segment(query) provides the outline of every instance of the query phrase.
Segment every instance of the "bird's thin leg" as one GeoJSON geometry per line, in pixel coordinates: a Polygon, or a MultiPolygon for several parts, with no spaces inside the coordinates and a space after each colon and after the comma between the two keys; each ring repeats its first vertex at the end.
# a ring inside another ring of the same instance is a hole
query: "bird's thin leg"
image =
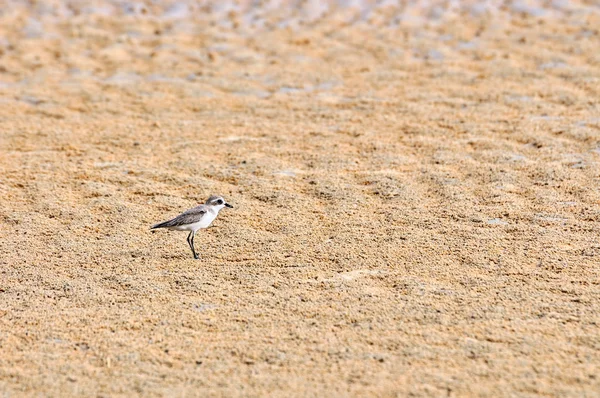
{"type": "Polygon", "coordinates": [[[199,259],[199,257],[196,252],[194,247],[194,243],[195,231],[191,231],[189,235],[188,236],[188,242],[192,251],[194,258],[195,259],[199,259]]]}
{"type": "Polygon", "coordinates": [[[194,254],[194,258],[196,258],[195,250],[194,250],[192,238],[193,234],[193,230],[192,232],[191,230],[186,239],[187,241],[187,242],[191,249],[193,254],[194,254]]]}

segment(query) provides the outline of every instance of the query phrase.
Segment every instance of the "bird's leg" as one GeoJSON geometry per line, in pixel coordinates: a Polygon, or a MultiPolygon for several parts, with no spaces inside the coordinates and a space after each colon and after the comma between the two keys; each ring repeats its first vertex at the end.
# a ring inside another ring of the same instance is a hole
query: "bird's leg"
{"type": "Polygon", "coordinates": [[[189,244],[193,254],[194,258],[195,259],[199,259],[199,257],[196,252],[194,247],[194,243],[195,231],[191,231],[187,238],[188,244],[189,244]]]}
{"type": "Polygon", "coordinates": [[[195,255],[195,251],[193,245],[191,241],[191,236],[192,238],[193,231],[190,231],[190,232],[187,237],[186,240],[192,251],[195,255]]]}
{"type": "Polygon", "coordinates": [[[194,246],[195,230],[192,234],[191,240],[192,248],[194,256],[195,259],[199,259],[199,257],[195,250],[194,246]]]}

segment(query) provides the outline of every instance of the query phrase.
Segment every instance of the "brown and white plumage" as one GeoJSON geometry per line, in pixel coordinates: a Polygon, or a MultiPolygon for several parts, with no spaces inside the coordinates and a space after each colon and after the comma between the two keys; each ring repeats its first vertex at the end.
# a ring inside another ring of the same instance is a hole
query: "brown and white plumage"
{"type": "Polygon", "coordinates": [[[211,195],[205,203],[185,211],[179,215],[172,219],[153,225],[151,229],[165,228],[171,230],[190,231],[187,240],[193,253],[195,259],[199,258],[194,248],[194,236],[199,229],[208,228],[217,216],[220,210],[226,207],[233,208],[221,196],[211,195]]]}

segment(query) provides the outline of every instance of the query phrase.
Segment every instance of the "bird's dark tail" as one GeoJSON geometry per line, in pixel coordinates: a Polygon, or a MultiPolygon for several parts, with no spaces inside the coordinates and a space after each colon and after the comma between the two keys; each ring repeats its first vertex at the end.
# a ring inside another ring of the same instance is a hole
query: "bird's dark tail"
{"type": "Polygon", "coordinates": [[[152,226],[150,229],[151,230],[155,229],[162,228],[166,227],[169,222],[170,221],[166,221],[164,222],[158,223],[152,226]]]}

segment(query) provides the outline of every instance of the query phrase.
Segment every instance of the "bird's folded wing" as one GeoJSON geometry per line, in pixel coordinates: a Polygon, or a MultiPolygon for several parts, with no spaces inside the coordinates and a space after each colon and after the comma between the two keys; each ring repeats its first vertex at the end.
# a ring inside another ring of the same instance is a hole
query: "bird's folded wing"
{"type": "Polygon", "coordinates": [[[207,210],[205,205],[200,205],[196,207],[188,210],[174,218],[161,224],[156,227],[174,227],[184,225],[193,224],[197,222],[201,219],[204,214],[206,214],[207,210]]]}

